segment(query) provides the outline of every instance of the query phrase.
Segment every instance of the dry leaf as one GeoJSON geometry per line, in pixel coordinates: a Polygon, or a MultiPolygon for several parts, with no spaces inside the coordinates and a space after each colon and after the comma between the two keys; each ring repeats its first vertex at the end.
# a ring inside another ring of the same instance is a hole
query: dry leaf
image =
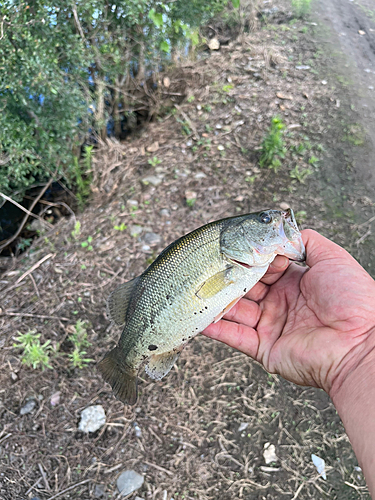
{"type": "Polygon", "coordinates": [[[171,84],[169,77],[164,77],[163,82],[164,87],[169,88],[170,86],[170,82],[171,84]]]}
{"type": "Polygon", "coordinates": [[[159,147],[159,144],[156,140],[155,142],[150,145],[151,146],[146,147],[146,150],[149,152],[153,153],[157,151],[158,151],[159,147]]]}

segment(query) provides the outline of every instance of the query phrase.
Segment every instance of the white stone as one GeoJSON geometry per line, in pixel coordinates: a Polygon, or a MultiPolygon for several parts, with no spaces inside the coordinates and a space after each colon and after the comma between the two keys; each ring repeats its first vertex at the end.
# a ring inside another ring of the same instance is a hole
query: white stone
{"type": "Polygon", "coordinates": [[[106,422],[106,417],[104,409],[101,405],[94,405],[87,408],[81,412],[81,420],[79,423],[78,429],[83,432],[95,432],[103,426],[106,422]]]}
{"type": "Polygon", "coordinates": [[[117,480],[117,487],[119,491],[122,496],[127,496],[141,487],[144,481],[144,477],[136,472],[132,470],[126,470],[120,474],[117,480]]]}

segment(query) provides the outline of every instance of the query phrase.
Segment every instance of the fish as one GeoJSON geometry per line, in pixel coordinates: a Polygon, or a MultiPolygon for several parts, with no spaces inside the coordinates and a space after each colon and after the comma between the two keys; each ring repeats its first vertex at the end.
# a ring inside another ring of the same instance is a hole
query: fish
{"type": "Polygon", "coordinates": [[[114,395],[124,403],[134,405],[137,400],[137,379],[140,368],[145,364],[145,371],[152,379],[160,380],[169,373],[187,343],[210,324],[219,321],[265,274],[270,264],[278,254],[300,262],[305,261],[305,248],[292,210],[269,210],[231,217],[212,222],[200,227],[171,243],[141,275],[121,285],[110,294],[107,304],[108,315],[114,324],[123,328],[119,343],[97,364],[103,379],[111,385],[114,395]]]}

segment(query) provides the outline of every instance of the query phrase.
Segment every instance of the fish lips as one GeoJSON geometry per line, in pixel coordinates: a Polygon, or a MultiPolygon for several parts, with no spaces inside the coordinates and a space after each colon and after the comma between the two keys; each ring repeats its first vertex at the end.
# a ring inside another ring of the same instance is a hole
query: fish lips
{"type": "Polygon", "coordinates": [[[281,222],[279,228],[279,233],[285,242],[278,249],[277,253],[285,256],[294,261],[303,262],[306,260],[306,252],[304,244],[296,222],[294,214],[292,209],[288,209],[288,210],[281,212],[281,222]]]}

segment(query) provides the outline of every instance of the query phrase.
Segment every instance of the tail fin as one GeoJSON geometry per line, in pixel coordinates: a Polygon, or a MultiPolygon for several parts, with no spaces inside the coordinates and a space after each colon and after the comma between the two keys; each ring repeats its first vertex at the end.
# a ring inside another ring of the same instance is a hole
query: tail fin
{"type": "Polygon", "coordinates": [[[99,362],[98,367],[102,375],[103,379],[111,385],[115,396],[121,401],[128,404],[133,405],[137,402],[137,374],[130,370],[125,368],[121,362],[122,355],[119,348],[115,347],[112,351],[108,352],[103,359],[99,362]]]}

